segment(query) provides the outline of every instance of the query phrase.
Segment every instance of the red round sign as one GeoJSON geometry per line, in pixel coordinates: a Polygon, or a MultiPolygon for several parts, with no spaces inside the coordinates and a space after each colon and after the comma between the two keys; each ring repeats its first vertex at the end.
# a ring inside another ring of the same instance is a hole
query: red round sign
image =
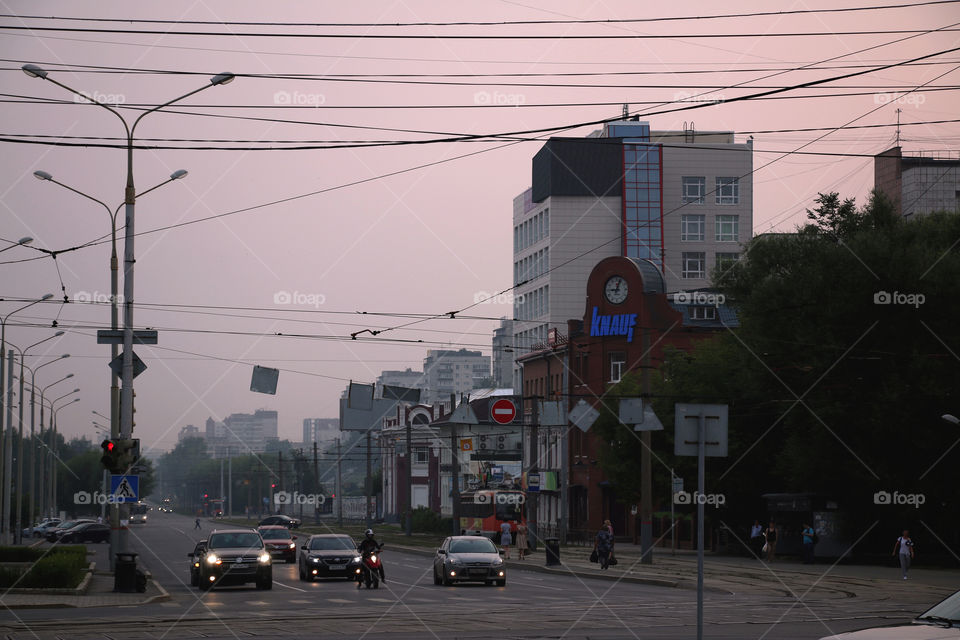
{"type": "Polygon", "coordinates": [[[490,408],[490,415],[491,419],[499,424],[508,424],[514,420],[517,412],[516,407],[510,399],[504,398],[494,401],[490,408]]]}

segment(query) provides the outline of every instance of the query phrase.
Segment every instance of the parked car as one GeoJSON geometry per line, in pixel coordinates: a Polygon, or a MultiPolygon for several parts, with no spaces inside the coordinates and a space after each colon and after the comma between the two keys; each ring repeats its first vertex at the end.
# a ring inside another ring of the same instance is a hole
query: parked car
{"type": "Polygon", "coordinates": [[[311,536],[300,548],[298,556],[298,571],[300,580],[307,580],[311,581],[316,578],[324,578],[341,577],[350,580],[356,579],[357,571],[360,566],[361,559],[355,542],[350,536],[338,534],[319,534],[311,536]]]}
{"type": "Polygon", "coordinates": [[[298,519],[287,516],[283,514],[276,514],[264,518],[258,523],[258,527],[273,525],[277,525],[286,527],[289,529],[295,529],[299,528],[301,521],[298,519]]]}
{"type": "Polygon", "coordinates": [[[257,589],[267,590],[272,588],[272,559],[259,533],[250,529],[226,529],[212,531],[207,540],[206,549],[202,552],[198,569],[198,587],[202,590],[207,590],[215,586],[255,582],[257,589]]]}
{"type": "Polygon", "coordinates": [[[506,567],[498,549],[490,539],[482,536],[452,536],[445,539],[438,549],[434,559],[433,574],[434,584],[450,585],[460,581],[478,581],[505,587],[506,581],[506,567]]]}
{"type": "Polygon", "coordinates": [[[191,586],[198,586],[199,578],[199,572],[200,564],[203,554],[206,549],[207,540],[204,539],[197,542],[193,551],[187,554],[190,559],[190,582],[191,586]]]}
{"type": "Polygon", "coordinates": [[[287,527],[276,525],[265,525],[267,526],[258,527],[258,531],[263,539],[266,547],[274,559],[282,559],[288,563],[294,563],[297,559],[297,547],[295,542],[297,535],[292,535],[287,527]]]}
{"type": "Polygon", "coordinates": [[[889,625],[833,635],[820,639],[822,640],[939,640],[960,637],[960,616],[960,592],[959,590],[915,618],[910,622],[905,624],[889,625]]]}
{"type": "Polygon", "coordinates": [[[110,540],[110,535],[111,529],[109,525],[92,522],[79,524],[64,531],[57,541],[61,544],[100,543],[108,543],[110,540]]]}
{"type": "Polygon", "coordinates": [[[61,523],[55,527],[46,529],[45,537],[50,543],[57,542],[64,532],[69,529],[80,524],[89,523],[95,523],[95,521],[91,519],[78,519],[76,520],[69,520],[61,523]]]}
{"type": "Polygon", "coordinates": [[[44,537],[47,527],[51,528],[60,524],[61,520],[60,518],[45,518],[33,526],[24,528],[22,533],[24,537],[44,537]]]}

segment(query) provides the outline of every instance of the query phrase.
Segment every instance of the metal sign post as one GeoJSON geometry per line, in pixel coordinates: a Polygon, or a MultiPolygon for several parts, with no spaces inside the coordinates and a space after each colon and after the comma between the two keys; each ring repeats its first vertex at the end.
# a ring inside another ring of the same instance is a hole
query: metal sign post
{"type": "Polygon", "coordinates": [[[698,459],[698,488],[695,497],[697,512],[697,640],[703,640],[703,587],[704,531],[705,477],[705,459],[709,445],[711,456],[723,457],[727,456],[727,425],[728,409],[727,405],[707,405],[678,403],[675,407],[675,455],[691,455],[694,448],[698,459]],[[695,436],[691,437],[692,421],[696,421],[695,436]],[[708,430],[708,419],[711,425],[708,430]]]}

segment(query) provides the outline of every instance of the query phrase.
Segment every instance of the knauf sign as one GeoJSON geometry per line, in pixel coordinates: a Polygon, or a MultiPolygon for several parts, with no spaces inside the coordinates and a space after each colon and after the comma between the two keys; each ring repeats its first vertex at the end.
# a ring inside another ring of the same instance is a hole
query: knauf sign
{"type": "Polygon", "coordinates": [[[632,342],[635,325],[636,327],[637,314],[598,315],[598,307],[593,307],[592,319],[590,327],[590,336],[594,337],[611,336],[626,336],[628,342],[632,342]]]}

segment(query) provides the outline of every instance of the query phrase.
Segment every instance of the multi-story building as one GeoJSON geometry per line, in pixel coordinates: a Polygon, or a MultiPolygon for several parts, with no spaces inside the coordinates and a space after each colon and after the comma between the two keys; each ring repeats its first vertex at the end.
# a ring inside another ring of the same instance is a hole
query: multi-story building
{"type": "Polygon", "coordinates": [[[490,356],[485,356],[479,351],[461,349],[456,351],[450,350],[428,350],[423,366],[426,389],[421,398],[422,404],[449,403],[451,393],[458,395],[468,393],[480,382],[490,377],[490,356]]]}
{"type": "Polygon", "coordinates": [[[385,370],[377,377],[376,384],[375,397],[382,397],[383,386],[385,385],[410,389],[425,389],[427,385],[425,376],[422,371],[415,371],[410,368],[403,370],[385,370]]]}
{"type": "Polygon", "coordinates": [[[182,427],[178,434],[178,442],[181,442],[189,438],[200,438],[204,437],[204,433],[203,435],[198,428],[193,425],[187,425],[182,427]]]}
{"type": "MultiPolygon", "coordinates": [[[[532,187],[514,199],[514,331],[518,357],[546,340],[551,327],[565,332],[567,319],[580,315],[586,278],[595,264],[604,257],[621,256],[651,260],[664,275],[668,293],[708,288],[712,271],[724,262],[738,259],[743,245],[752,236],[752,142],[736,143],[733,132],[651,131],[648,122],[620,121],[607,124],[603,131],[586,138],[550,138],[532,160],[532,187]]],[[[513,387],[519,388],[516,370],[513,387]]]]}
{"type": "Polygon", "coordinates": [[[232,414],[222,421],[216,421],[212,418],[207,418],[206,427],[208,450],[214,458],[265,452],[268,442],[278,440],[278,415],[276,411],[268,410],[258,410],[253,414],[232,414]]]}
{"type": "Polygon", "coordinates": [[[897,146],[874,156],[875,189],[884,192],[894,204],[898,213],[906,218],[936,211],[960,211],[960,156],[955,152],[937,152],[903,157],[901,148],[897,146]]]}
{"type": "Polygon", "coordinates": [[[302,441],[305,447],[311,447],[315,442],[319,445],[333,441],[339,436],[339,418],[308,418],[303,420],[303,437],[302,441]]]}
{"type": "Polygon", "coordinates": [[[495,329],[492,342],[493,381],[496,388],[513,388],[513,321],[502,317],[500,326],[495,329]]]}

